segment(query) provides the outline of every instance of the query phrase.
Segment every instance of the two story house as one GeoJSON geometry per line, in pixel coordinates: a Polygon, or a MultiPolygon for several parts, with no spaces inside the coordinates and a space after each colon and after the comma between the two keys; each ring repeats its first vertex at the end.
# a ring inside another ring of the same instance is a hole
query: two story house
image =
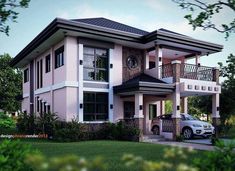
{"type": "Polygon", "coordinates": [[[145,133],[149,133],[151,120],[152,118],[165,113],[164,108],[164,102],[171,99],[173,103],[173,139],[179,134],[179,120],[181,111],[187,114],[187,96],[212,95],[212,117],[215,126],[219,119],[219,96],[221,89],[219,82],[219,76],[218,69],[210,67],[204,66],[200,63],[200,58],[219,52],[223,49],[223,46],[214,43],[198,40],[188,36],[164,29],[161,29],[149,32],[113,21],[105,18],[94,18],[67,20],[67,19],[56,18],[20,52],[16,56],[11,63],[12,66],[22,68],[23,72],[23,92],[22,111],[32,114],[39,114],[45,112],[56,112],[60,120],[69,121],[75,119],[83,123],[90,123],[116,122],[121,119],[134,119],[137,126],[145,133]],[[195,64],[187,64],[188,59],[195,59],[195,64]]]}

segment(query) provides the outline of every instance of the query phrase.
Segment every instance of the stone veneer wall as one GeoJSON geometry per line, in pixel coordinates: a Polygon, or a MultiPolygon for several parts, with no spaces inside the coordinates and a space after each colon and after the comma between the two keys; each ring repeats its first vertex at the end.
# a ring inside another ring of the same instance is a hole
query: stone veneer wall
{"type": "Polygon", "coordinates": [[[143,50],[126,47],[123,47],[122,58],[123,58],[122,62],[123,60],[123,82],[124,82],[138,75],[142,72],[143,72],[144,68],[144,52],[143,50]],[[127,65],[127,58],[131,55],[136,56],[136,57],[138,60],[138,67],[134,69],[129,69],[127,65]]]}

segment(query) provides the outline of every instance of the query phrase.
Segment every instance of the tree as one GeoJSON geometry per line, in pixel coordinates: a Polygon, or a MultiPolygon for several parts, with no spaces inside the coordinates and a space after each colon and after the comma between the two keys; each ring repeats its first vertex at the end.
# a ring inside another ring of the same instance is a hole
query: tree
{"type": "Polygon", "coordinates": [[[221,102],[220,107],[221,105],[221,113],[223,114],[221,117],[222,122],[225,122],[227,118],[228,119],[229,119],[231,115],[235,115],[235,93],[235,56],[231,54],[230,54],[226,62],[227,64],[227,66],[225,66],[221,63],[219,63],[220,67],[220,75],[226,78],[227,78],[222,84],[221,102]]]}
{"type": "Polygon", "coordinates": [[[225,33],[225,37],[228,38],[230,34],[235,32],[235,15],[231,16],[231,20],[227,23],[223,23],[217,24],[213,19],[221,15],[222,11],[231,11],[234,15],[235,13],[235,0],[222,0],[212,1],[192,0],[172,0],[175,2],[183,9],[187,9],[192,13],[190,14],[185,15],[185,17],[189,22],[190,25],[192,25],[194,30],[198,27],[200,27],[204,29],[204,30],[209,29],[213,29],[221,33],[225,33]],[[195,13],[198,12],[196,16],[194,18],[193,15],[195,13]]]}
{"type": "Polygon", "coordinates": [[[0,55],[0,109],[2,109],[5,111],[10,111],[8,112],[16,111],[20,109],[20,103],[18,98],[21,96],[22,92],[22,74],[20,70],[19,69],[15,69],[9,66],[9,62],[13,59],[8,55],[10,54],[3,54],[5,55],[0,55]]]}
{"type": "Polygon", "coordinates": [[[7,35],[9,35],[9,25],[7,23],[9,20],[15,22],[17,18],[19,13],[17,12],[16,11],[17,8],[27,8],[30,1],[31,0],[0,0],[0,32],[2,32],[6,34],[7,35]]]}

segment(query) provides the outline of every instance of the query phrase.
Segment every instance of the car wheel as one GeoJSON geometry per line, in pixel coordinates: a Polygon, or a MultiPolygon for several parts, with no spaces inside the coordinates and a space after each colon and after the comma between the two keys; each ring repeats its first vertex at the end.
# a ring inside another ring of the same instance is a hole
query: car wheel
{"type": "Polygon", "coordinates": [[[183,131],[183,137],[186,139],[191,139],[193,136],[193,132],[191,128],[184,128],[183,131]]]}
{"type": "Polygon", "coordinates": [[[160,133],[159,127],[158,126],[154,126],[152,129],[153,134],[155,135],[159,135],[160,133]]]}

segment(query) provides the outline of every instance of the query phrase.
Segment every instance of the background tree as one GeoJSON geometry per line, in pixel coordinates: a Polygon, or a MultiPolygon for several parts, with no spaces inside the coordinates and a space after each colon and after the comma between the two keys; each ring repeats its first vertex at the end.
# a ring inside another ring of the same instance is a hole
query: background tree
{"type": "Polygon", "coordinates": [[[233,115],[235,115],[235,56],[231,54],[228,57],[227,62],[226,60],[227,65],[225,66],[221,63],[219,63],[220,67],[220,75],[226,78],[226,79],[222,84],[222,90],[220,103],[221,109],[221,114],[222,112],[221,119],[223,123],[233,115]]]}
{"type": "Polygon", "coordinates": [[[185,17],[189,22],[190,25],[192,25],[194,30],[198,27],[205,29],[203,30],[209,29],[213,29],[221,33],[225,33],[227,39],[228,38],[230,34],[235,32],[235,0],[221,0],[213,1],[193,0],[172,0],[175,2],[181,7],[184,9],[188,9],[190,12],[190,14],[185,15],[185,17]],[[221,11],[232,12],[233,16],[230,17],[226,16],[231,20],[227,23],[216,23],[214,19],[221,15],[223,12],[221,11]],[[196,14],[196,16],[193,15],[196,14]]]}
{"type": "Polygon", "coordinates": [[[11,60],[12,59],[9,54],[3,54],[5,55],[0,55],[0,109],[2,109],[5,111],[10,111],[8,112],[16,111],[20,109],[20,103],[19,98],[22,94],[22,74],[20,70],[19,69],[15,69],[9,66],[9,63],[11,60]]]}
{"type": "Polygon", "coordinates": [[[9,24],[8,26],[7,22],[10,21],[16,22],[16,20],[18,16],[19,13],[17,12],[16,11],[17,8],[27,8],[30,1],[31,0],[0,0],[0,32],[2,32],[6,34],[7,35],[9,35],[9,24]]]}

